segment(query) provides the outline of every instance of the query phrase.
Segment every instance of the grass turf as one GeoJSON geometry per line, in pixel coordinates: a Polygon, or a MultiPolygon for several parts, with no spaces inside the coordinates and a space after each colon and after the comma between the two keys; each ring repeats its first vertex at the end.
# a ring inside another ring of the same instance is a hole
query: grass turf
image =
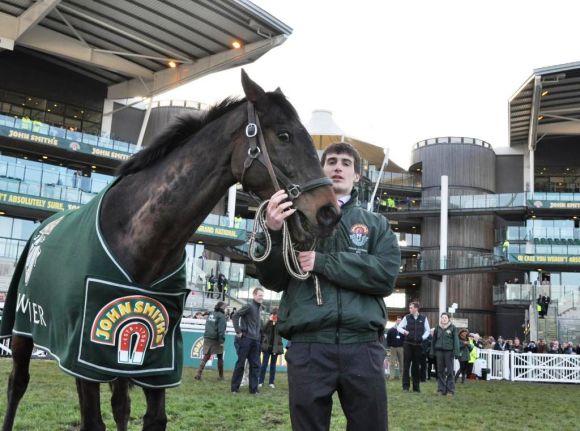
{"type": "MultiPolygon", "coordinates": [[[[459,385],[454,398],[435,395],[436,387],[432,380],[421,385],[421,393],[403,393],[399,381],[388,381],[389,430],[478,430],[580,430],[580,385],[517,383],[498,381],[470,381],[459,385]]],[[[226,373],[226,380],[218,382],[216,370],[205,370],[202,381],[193,381],[194,369],[185,369],[182,386],[167,390],[167,414],[169,419],[168,430],[198,431],[291,430],[287,404],[288,392],[286,374],[277,374],[276,390],[265,386],[258,396],[249,395],[245,387],[236,395],[229,392],[229,378],[231,374],[226,373]]],[[[31,362],[31,384],[20,405],[14,430],[64,430],[71,431],[79,429],[79,411],[74,379],[66,375],[51,361],[36,360],[31,362]]],[[[132,408],[129,430],[140,430],[145,407],[143,392],[136,388],[131,392],[132,408]]],[[[101,385],[101,398],[103,416],[108,429],[115,429],[110,406],[110,393],[108,385],[101,385]]],[[[12,361],[3,357],[0,361],[0,376],[4,390],[0,398],[0,413],[3,417],[6,403],[5,390],[12,361]]],[[[346,420],[335,397],[330,430],[346,430],[346,420]]]]}

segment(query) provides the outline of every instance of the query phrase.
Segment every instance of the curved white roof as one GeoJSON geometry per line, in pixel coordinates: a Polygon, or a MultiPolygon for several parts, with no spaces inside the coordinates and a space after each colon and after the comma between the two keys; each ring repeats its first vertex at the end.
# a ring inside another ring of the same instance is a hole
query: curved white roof
{"type": "Polygon", "coordinates": [[[341,136],[345,134],[335,122],[332,116],[332,111],[328,110],[314,110],[310,119],[306,126],[306,128],[311,135],[330,135],[341,136]]]}

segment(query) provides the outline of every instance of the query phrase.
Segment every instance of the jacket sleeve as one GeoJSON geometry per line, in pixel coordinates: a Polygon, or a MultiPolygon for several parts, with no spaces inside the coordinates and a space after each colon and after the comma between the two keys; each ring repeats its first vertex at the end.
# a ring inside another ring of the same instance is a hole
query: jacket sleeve
{"type": "Polygon", "coordinates": [[[350,252],[316,253],[314,268],[314,272],[321,274],[332,282],[343,288],[352,290],[371,295],[384,297],[391,294],[395,286],[396,278],[399,272],[401,259],[399,247],[396,237],[388,225],[386,219],[383,217],[378,228],[378,237],[374,249],[367,254],[359,254],[350,252]]]}
{"type": "Polygon", "coordinates": [[[220,319],[218,323],[218,340],[220,344],[224,344],[225,340],[225,336],[227,324],[225,316],[220,316],[220,319]]]}
{"type": "Polygon", "coordinates": [[[458,328],[454,327],[453,336],[454,345],[453,346],[454,356],[455,358],[459,358],[461,353],[460,352],[460,348],[459,339],[457,333],[457,329],[458,328]]]}
{"type": "Polygon", "coordinates": [[[240,333],[241,331],[239,323],[239,319],[250,311],[250,306],[251,305],[247,304],[235,312],[233,318],[232,316],[232,321],[234,329],[236,333],[240,333]]]}
{"type": "MultiPolygon", "coordinates": [[[[288,285],[290,280],[290,276],[286,270],[282,255],[282,235],[281,231],[269,231],[272,241],[272,247],[270,255],[264,261],[255,263],[257,270],[257,275],[261,284],[270,290],[278,292],[285,290],[288,285]]],[[[257,239],[262,246],[263,242],[263,238],[257,239]]],[[[259,251],[263,254],[263,245],[259,251]]]]}

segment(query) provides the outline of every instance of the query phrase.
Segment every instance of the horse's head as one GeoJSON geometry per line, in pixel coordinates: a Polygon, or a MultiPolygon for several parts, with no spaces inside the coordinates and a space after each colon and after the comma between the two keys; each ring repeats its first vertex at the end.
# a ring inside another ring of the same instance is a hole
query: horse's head
{"type": "Polygon", "coordinates": [[[267,93],[242,71],[242,83],[248,103],[248,120],[243,129],[242,136],[237,143],[232,158],[232,172],[245,188],[253,192],[263,199],[268,199],[275,191],[272,177],[273,173],[280,187],[286,189],[297,210],[289,220],[292,237],[295,242],[306,244],[315,238],[329,236],[340,217],[340,211],[331,183],[325,175],[309,134],[301,123],[295,110],[280,90],[267,93]],[[267,171],[270,160],[272,168],[272,175],[267,171]],[[263,141],[259,138],[262,133],[263,141]]]}

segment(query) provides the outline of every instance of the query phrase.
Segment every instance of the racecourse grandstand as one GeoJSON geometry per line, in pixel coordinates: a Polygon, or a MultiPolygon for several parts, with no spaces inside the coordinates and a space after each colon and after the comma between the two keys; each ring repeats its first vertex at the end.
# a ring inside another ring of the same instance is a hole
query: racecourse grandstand
{"type": "MultiPolygon", "coordinates": [[[[412,165],[406,170],[385,159],[383,148],[346,136],[328,111],[317,111],[307,126],[319,151],[340,140],[355,144],[362,156],[363,181],[358,185],[360,202],[387,216],[399,240],[403,257],[396,293],[387,299],[391,320],[405,311],[408,300],[418,299],[434,322],[441,276],[447,276],[447,304],[456,303],[455,320],[483,334],[578,340],[580,321],[578,314],[580,254],[580,167],[569,155],[578,137],[580,63],[538,69],[509,100],[510,146],[466,137],[435,137],[415,144],[412,165]],[[450,178],[448,258],[441,264],[438,236],[441,174],[450,178]],[[535,306],[538,295],[552,299],[546,317],[540,320],[535,306]]],[[[148,144],[156,131],[178,112],[202,112],[207,106],[191,101],[156,102],[155,96],[205,75],[249,63],[284,42],[293,30],[276,18],[246,0],[197,4],[193,10],[185,10],[172,3],[160,2],[157,9],[125,0],[112,3],[64,0],[59,2],[4,2],[0,4],[0,270],[0,291],[7,289],[15,263],[37,222],[56,212],[85,204],[112,180],[115,167],[148,144]]],[[[254,199],[239,190],[229,192],[193,236],[188,247],[188,280],[193,293],[188,301],[188,312],[212,308],[218,296],[229,300],[232,307],[242,303],[257,284],[245,243],[256,207],[254,199]],[[227,280],[226,285],[211,281],[221,273],[227,280]]],[[[266,305],[276,304],[280,295],[266,292],[266,305]]]]}

